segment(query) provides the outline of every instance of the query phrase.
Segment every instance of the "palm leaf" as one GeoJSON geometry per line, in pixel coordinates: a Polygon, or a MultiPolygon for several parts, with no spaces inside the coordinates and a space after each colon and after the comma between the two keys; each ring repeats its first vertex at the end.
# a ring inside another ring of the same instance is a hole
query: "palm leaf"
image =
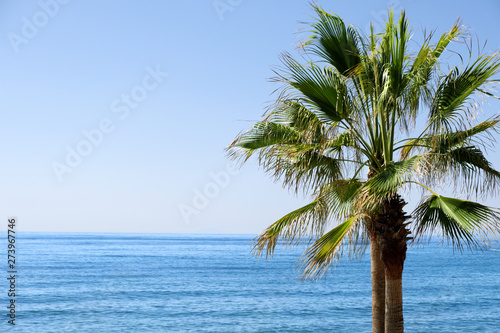
{"type": "Polygon", "coordinates": [[[226,149],[230,158],[235,159],[241,158],[243,162],[247,161],[255,152],[260,151],[261,156],[267,154],[278,146],[299,144],[306,139],[304,139],[302,133],[287,125],[266,121],[256,123],[250,130],[249,130],[236,138],[226,149]]]}
{"type": "Polygon", "coordinates": [[[421,150],[428,150],[422,156],[425,167],[421,170],[428,183],[435,184],[443,181],[444,178],[450,177],[450,182],[458,186],[465,188],[465,192],[471,194],[474,192],[479,193],[487,193],[491,190],[493,190],[500,184],[500,173],[492,167],[491,163],[486,158],[480,148],[472,143],[482,144],[482,140],[481,136],[487,136],[492,139],[490,132],[496,130],[496,126],[500,121],[497,116],[495,118],[485,121],[467,130],[448,133],[433,136],[429,136],[416,140],[409,141],[402,151],[402,158],[406,157],[409,153],[417,148],[421,150]]]}
{"type": "MultiPolygon", "coordinates": [[[[476,139],[479,134],[488,136],[488,139],[493,139],[490,132],[493,131],[498,131],[497,126],[500,121],[500,117],[497,116],[489,120],[484,121],[470,129],[439,134],[440,135],[428,135],[421,138],[408,140],[402,147],[401,152],[401,158],[406,159],[413,151],[423,148],[429,152],[433,153],[445,154],[454,148],[470,143],[472,139],[476,139]]],[[[476,142],[481,143],[481,140],[476,142]]]]}
{"type": "Polygon", "coordinates": [[[383,199],[396,193],[400,189],[402,185],[408,182],[415,171],[422,157],[417,155],[405,160],[391,164],[368,180],[363,187],[368,193],[370,197],[377,199],[383,199]]]}
{"type": "Polygon", "coordinates": [[[300,143],[301,136],[300,132],[289,126],[271,122],[259,122],[251,130],[242,135],[238,141],[234,146],[237,147],[249,150],[255,150],[277,144],[295,144],[300,143]]]}
{"type": "Polygon", "coordinates": [[[321,195],[330,208],[332,214],[338,219],[344,219],[355,214],[355,207],[354,205],[357,194],[363,183],[357,179],[348,179],[346,180],[338,180],[325,185],[321,190],[321,195]]]}
{"type": "Polygon", "coordinates": [[[427,237],[430,239],[433,233],[440,232],[444,240],[451,242],[454,248],[462,250],[465,245],[468,249],[487,247],[490,241],[498,238],[500,231],[500,215],[498,210],[483,205],[475,202],[452,198],[436,195],[432,195],[424,200],[415,210],[412,215],[416,223],[416,228],[415,233],[417,241],[427,237]]]}
{"type": "Polygon", "coordinates": [[[387,64],[389,88],[390,92],[394,99],[396,99],[401,96],[406,86],[407,82],[405,75],[405,69],[407,62],[407,56],[406,47],[410,37],[408,23],[403,9],[399,22],[400,25],[396,26],[394,21],[393,12],[389,10],[389,17],[385,31],[382,37],[381,52],[382,63],[387,64]]]}
{"type": "Polygon", "coordinates": [[[276,181],[281,180],[284,187],[290,188],[298,192],[301,187],[306,194],[311,190],[315,191],[319,187],[327,183],[338,179],[342,177],[342,163],[338,160],[329,156],[325,152],[319,145],[299,144],[297,145],[284,145],[261,151],[259,155],[259,163],[263,168],[265,172],[270,174],[276,181]]]}
{"type": "Polygon", "coordinates": [[[304,235],[308,237],[321,234],[330,216],[334,216],[338,218],[348,218],[355,215],[353,204],[357,191],[363,183],[356,179],[348,179],[346,180],[340,180],[324,185],[317,193],[314,201],[286,215],[274,223],[256,238],[256,244],[254,247],[254,252],[258,257],[266,248],[266,256],[272,256],[275,246],[280,239],[287,245],[298,244],[304,235]]]}
{"type": "Polygon", "coordinates": [[[266,257],[271,257],[279,240],[283,240],[285,245],[290,245],[298,243],[302,236],[309,236],[312,234],[320,234],[328,216],[328,208],[321,196],[320,197],[315,201],[289,213],[274,223],[266,229],[255,239],[254,252],[255,256],[260,256],[263,250],[266,249],[266,257]]]}
{"type": "Polygon", "coordinates": [[[361,221],[362,215],[357,215],[350,218],[333,229],[323,235],[310,246],[300,259],[302,263],[301,267],[304,279],[316,279],[324,275],[334,262],[338,261],[342,255],[346,246],[354,246],[357,244],[350,244],[349,239],[349,235],[354,231],[360,231],[354,226],[361,221]]]}
{"type": "Polygon", "coordinates": [[[411,94],[409,94],[410,98],[408,104],[412,110],[417,110],[421,96],[424,96],[425,99],[429,99],[431,93],[427,86],[432,76],[432,72],[440,57],[452,40],[456,39],[458,37],[463,33],[463,29],[460,27],[459,22],[456,22],[450,30],[442,35],[436,45],[432,46],[430,45],[432,34],[426,37],[424,42],[413,62],[410,70],[407,76],[410,87],[411,94]]]}
{"type": "Polygon", "coordinates": [[[475,191],[476,193],[480,192],[484,194],[489,192],[489,190],[494,190],[500,183],[500,172],[494,169],[491,164],[486,158],[480,149],[474,146],[468,146],[466,147],[461,147],[451,150],[449,155],[450,161],[447,165],[449,168],[453,178],[459,181],[463,181],[465,188],[467,188],[469,192],[475,191]]]}
{"type": "Polygon", "coordinates": [[[313,52],[336,68],[338,72],[345,76],[349,74],[360,62],[358,44],[361,43],[361,38],[353,26],[347,26],[341,18],[333,14],[327,13],[319,7],[315,5],[314,9],[318,16],[318,21],[312,26],[313,30],[313,34],[304,45],[309,46],[313,52]]]}
{"type": "Polygon", "coordinates": [[[304,103],[310,104],[310,107],[317,109],[322,115],[331,121],[336,122],[349,117],[349,109],[348,91],[343,80],[338,73],[331,68],[320,68],[312,64],[306,68],[290,57],[285,56],[283,60],[289,71],[289,78],[283,76],[282,79],[297,90],[301,94],[296,98],[300,98],[304,103]]]}
{"type": "Polygon", "coordinates": [[[476,92],[496,74],[498,73],[500,65],[498,54],[492,54],[488,56],[484,55],[480,57],[471,65],[467,67],[461,72],[456,66],[451,71],[442,81],[438,87],[431,108],[429,115],[430,128],[433,134],[439,134],[461,128],[463,124],[467,124],[469,120],[473,117],[475,108],[466,105],[471,99],[476,92]]]}
{"type": "Polygon", "coordinates": [[[285,99],[278,102],[277,107],[271,111],[265,120],[271,122],[283,124],[293,128],[297,131],[301,132],[304,137],[313,141],[317,141],[323,139],[325,124],[318,117],[318,116],[303,105],[294,100],[285,99]]]}

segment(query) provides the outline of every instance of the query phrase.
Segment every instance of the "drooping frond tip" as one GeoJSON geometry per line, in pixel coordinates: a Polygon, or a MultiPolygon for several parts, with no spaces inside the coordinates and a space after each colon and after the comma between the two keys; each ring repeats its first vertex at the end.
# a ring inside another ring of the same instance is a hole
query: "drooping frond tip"
{"type": "Polygon", "coordinates": [[[416,223],[415,235],[416,235],[415,241],[419,241],[430,238],[433,234],[437,234],[450,244],[456,249],[462,251],[464,247],[470,250],[477,249],[483,249],[491,246],[492,242],[499,240],[500,232],[500,211],[496,209],[475,202],[435,195],[432,195],[421,202],[412,215],[416,223]]]}
{"type": "Polygon", "coordinates": [[[295,245],[299,243],[303,237],[310,237],[321,233],[326,222],[328,214],[328,208],[325,204],[324,200],[318,199],[284,216],[274,223],[258,236],[254,239],[255,243],[253,250],[257,257],[261,256],[264,251],[266,252],[266,257],[272,257],[276,246],[280,240],[285,245],[295,245]]]}
{"type": "Polygon", "coordinates": [[[300,268],[303,273],[303,279],[317,279],[323,276],[346,252],[350,254],[355,253],[357,257],[365,251],[367,243],[367,239],[362,221],[363,215],[359,214],[352,217],[326,233],[315,241],[302,256],[300,260],[300,268]]]}

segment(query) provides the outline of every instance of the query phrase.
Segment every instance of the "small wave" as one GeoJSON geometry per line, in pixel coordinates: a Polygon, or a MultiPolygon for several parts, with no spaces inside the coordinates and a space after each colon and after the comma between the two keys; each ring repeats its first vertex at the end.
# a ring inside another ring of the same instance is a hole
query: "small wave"
{"type": "Polygon", "coordinates": [[[491,251],[495,251],[500,252],[500,249],[490,249],[491,251]]]}

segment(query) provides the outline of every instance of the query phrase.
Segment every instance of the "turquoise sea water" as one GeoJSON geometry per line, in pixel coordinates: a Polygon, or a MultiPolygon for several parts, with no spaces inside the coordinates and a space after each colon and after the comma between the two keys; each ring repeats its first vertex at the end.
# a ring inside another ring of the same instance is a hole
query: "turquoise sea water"
{"type": "MultiPolygon", "coordinates": [[[[200,235],[19,233],[17,239],[16,327],[7,324],[8,286],[5,254],[2,267],[0,331],[5,332],[257,332],[371,332],[371,313],[369,253],[359,262],[345,261],[325,279],[315,282],[301,282],[295,265],[301,253],[301,248],[278,249],[273,260],[256,259],[250,255],[252,235],[200,235]]],[[[406,332],[500,332],[500,251],[454,254],[451,248],[430,244],[423,248],[411,248],[408,252],[404,276],[404,301],[406,332]]],[[[2,236],[1,253],[6,254],[7,243],[2,236]]]]}

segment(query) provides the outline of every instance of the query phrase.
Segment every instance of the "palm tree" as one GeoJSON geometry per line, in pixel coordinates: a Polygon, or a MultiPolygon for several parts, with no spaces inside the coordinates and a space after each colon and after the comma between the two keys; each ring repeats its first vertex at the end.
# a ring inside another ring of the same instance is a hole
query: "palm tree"
{"type": "Polygon", "coordinates": [[[242,134],[228,147],[230,156],[244,160],[257,153],[260,165],[284,186],[313,195],[313,201],[278,220],[257,237],[254,249],[259,256],[264,250],[269,257],[278,243],[295,244],[308,236],[312,243],[301,258],[304,278],[319,278],[345,253],[355,256],[363,254],[369,238],[371,244],[373,332],[403,332],[402,274],[411,230],[417,242],[436,231],[457,249],[486,247],[500,234],[500,214],[494,209],[468,199],[473,195],[487,195],[496,189],[500,181],[500,173],[493,168],[483,152],[500,120],[498,115],[476,124],[475,120],[479,110],[478,98],[493,96],[487,89],[500,67],[499,53],[479,55],[460,67],[453,66],[446,72],[440,59],[451,43],[466,35],[466,31],[457,23],[433,44],[431,35],[425,36],[421,47],[413,54],[409,49],[411,36],[404,10],[397,24],[391,11],[384,32],[364,38],[354,27],[346,25],[340,17],[313,6],[318,18],[312,25],[312,35],[303,45],[304,56],[309,59],[305,66],[286,53],[282,58],[284,68],[277,70],[277,80],[283,83],[283,89],[264,119],[242,134]],[[428,193],[409,217],[404,210],[405,203],[400,194],[402,190],[418,187],[428,193]],[[466,199],[452,198],[438,194],[442,184],[454,184],[455,191],[469,195],[466,199]]]}

